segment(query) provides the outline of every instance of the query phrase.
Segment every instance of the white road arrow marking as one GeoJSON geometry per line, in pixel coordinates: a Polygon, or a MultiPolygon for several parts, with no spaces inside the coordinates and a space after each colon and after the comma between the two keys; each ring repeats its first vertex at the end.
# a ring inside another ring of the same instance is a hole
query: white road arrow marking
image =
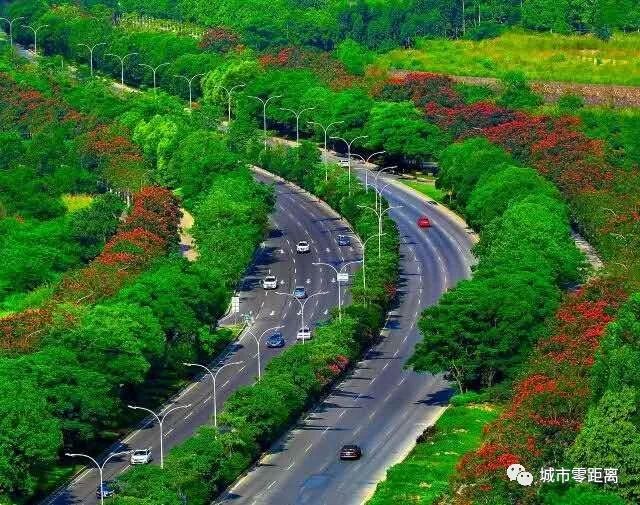
{"type": "Polygon", "coordinates": [[[271,311],[270,314],[271,317],[275,315],[276,312],[275,311],[271,311]]]}
{"type": "Polygon", "coordinates": [[[308,284],[311,284],[311,279],[309,278],[307,278],[306,283],[306,284],[310,285],[308,284]]]}

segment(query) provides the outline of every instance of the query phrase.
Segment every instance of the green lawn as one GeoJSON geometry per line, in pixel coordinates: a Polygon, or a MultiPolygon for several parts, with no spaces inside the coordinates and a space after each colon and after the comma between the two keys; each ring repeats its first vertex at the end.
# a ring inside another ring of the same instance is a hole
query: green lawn
{"type": "Polygon", "coordinates": [[[640,33],[626,34],[618,33],[608,42],[604,42],[590,35],[567,35],[532,33],[519,30],[512,30],[495,39],[476,42],[467,40],[419,39],[416,48],[411,50],[395,50],[381,56],[380,62],[389,68],[432,71],[456,75],[487,77],[500,77],[508,70],[521,70],[532,80],[555,81],[600,84],[619,84],[640,86],[640,33]]]}
{"type": "Polygon", "coordinates": [[[63,203],[69,212],[74,212],[89,206],[93,200],[93,197],[89,195],[79,194],[74,195],[69,194],[61,196],[63,203]]]}
{"type": "Polygon", "coordinates": [[[418,444],[404,461],[394,466],[388,471],[386,480],[379,484],[374,495],[367,505],[386,505],[409,504],[426,505],[434,503],[448,492],[450,478],[460,457],[479,445],[483,427],[497,417],[499,410],[486,404],[476,405],[467,405],[448,408],[436,424],[435,434],[427,441],[418,444]]]}
{"type": "Polygon", "coordinates": [[[401,180],[404,184],[435,200],[439,202],[443,202],[443,200],[446,196],[445,192],[435,187],[434,182],[426,182],[410,180],[401,180]]]}

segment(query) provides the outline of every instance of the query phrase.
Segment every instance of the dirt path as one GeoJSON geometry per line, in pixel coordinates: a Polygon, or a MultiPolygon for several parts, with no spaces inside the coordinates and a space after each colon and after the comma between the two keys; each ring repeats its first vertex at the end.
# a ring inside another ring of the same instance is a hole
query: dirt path
{"type": "Polygon", "coordinates": [[[194,218],[185,208],[181,208],[182,217],[181,218],[179,227],[180,249],[184,257],[189,261],[196,261],[198,257],[195,241],[190,231],[194,224],[194,218]]]}

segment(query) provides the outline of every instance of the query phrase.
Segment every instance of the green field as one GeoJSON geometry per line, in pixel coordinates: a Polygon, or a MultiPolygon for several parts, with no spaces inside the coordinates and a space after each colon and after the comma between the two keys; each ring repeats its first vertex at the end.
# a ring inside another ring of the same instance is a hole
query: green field
{"type": "Polygon", "coordinates": [[[401,180],[404,184],[435,200],[439,202],[443,202],[445,197],[447,196],[445,192],[435,187],[434,181],[428,182],[408,180],[401,180]]]}
{"type": "Polygon", "coordinates": [[[388,471],[386,480],[379,484],[373,497],[366,505],[385,505],[408,504],[428,505],[434,503],[448,492],[450,478],[460,457],[467,452],[478,447],[483,427],[497,417],[498,410],[486,404],[475,405],[468,405],[448,408],[435,425],[435,434],[428,440],[417,445],[405,460],[394,466],[388,471]]]}
{"type": "Polygon", "coordinates": [[[530,80],[557,81],[598,84],[616,84],[640,86],[640,34],[626,34],[616,33],[608,43],[589,35],[567,35],[534,33],[512,30],[495,39],[480,41],[419,39],[415,49],[407,50],[398,49],[381,56],[382,64],[392,69],[399,69],[433,71],[462,76],[501,77],[506,71],[515,70],[523,71],[530,80]]]}

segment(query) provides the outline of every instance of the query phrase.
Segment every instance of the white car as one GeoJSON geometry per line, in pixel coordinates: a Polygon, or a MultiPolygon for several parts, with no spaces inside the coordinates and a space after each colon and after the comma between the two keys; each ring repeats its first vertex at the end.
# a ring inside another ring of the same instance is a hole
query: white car
{"type": "Polygon", "coordinates": [[[262,285],[263,289],[267,290],[272,289],[277,289],[278,285],[277,277],[273,276],[267,276],[262,280],[262,285]]]}
{"type": "Polygon", "coordinates": [[[297,340],[302,341],[309,340],[313,337],[312,336],[310,329],[308,326],[304,326],[298,330],[296,337],[297,340]]]}
{"type": "Polygon", "coordinates": [[[308,241],[299,241],[296,246],[296,249],[297,253],[306,253],[310,252],[310,245],[308,241]]]}
{"type": "Polygon", "coordinates": [[[340,167],[347,168],[349,167],[349,161],[348,159],[340,158],[338,162],[340,166],[340,167]]]}
{"type": "Polygon", "coordinates": [[[141,449],[135,450],[131,453],[130,460],[130,464],[132,465],[149,464],[152,460],[152,452],[150,447],[146,449],[141,449]]]}

